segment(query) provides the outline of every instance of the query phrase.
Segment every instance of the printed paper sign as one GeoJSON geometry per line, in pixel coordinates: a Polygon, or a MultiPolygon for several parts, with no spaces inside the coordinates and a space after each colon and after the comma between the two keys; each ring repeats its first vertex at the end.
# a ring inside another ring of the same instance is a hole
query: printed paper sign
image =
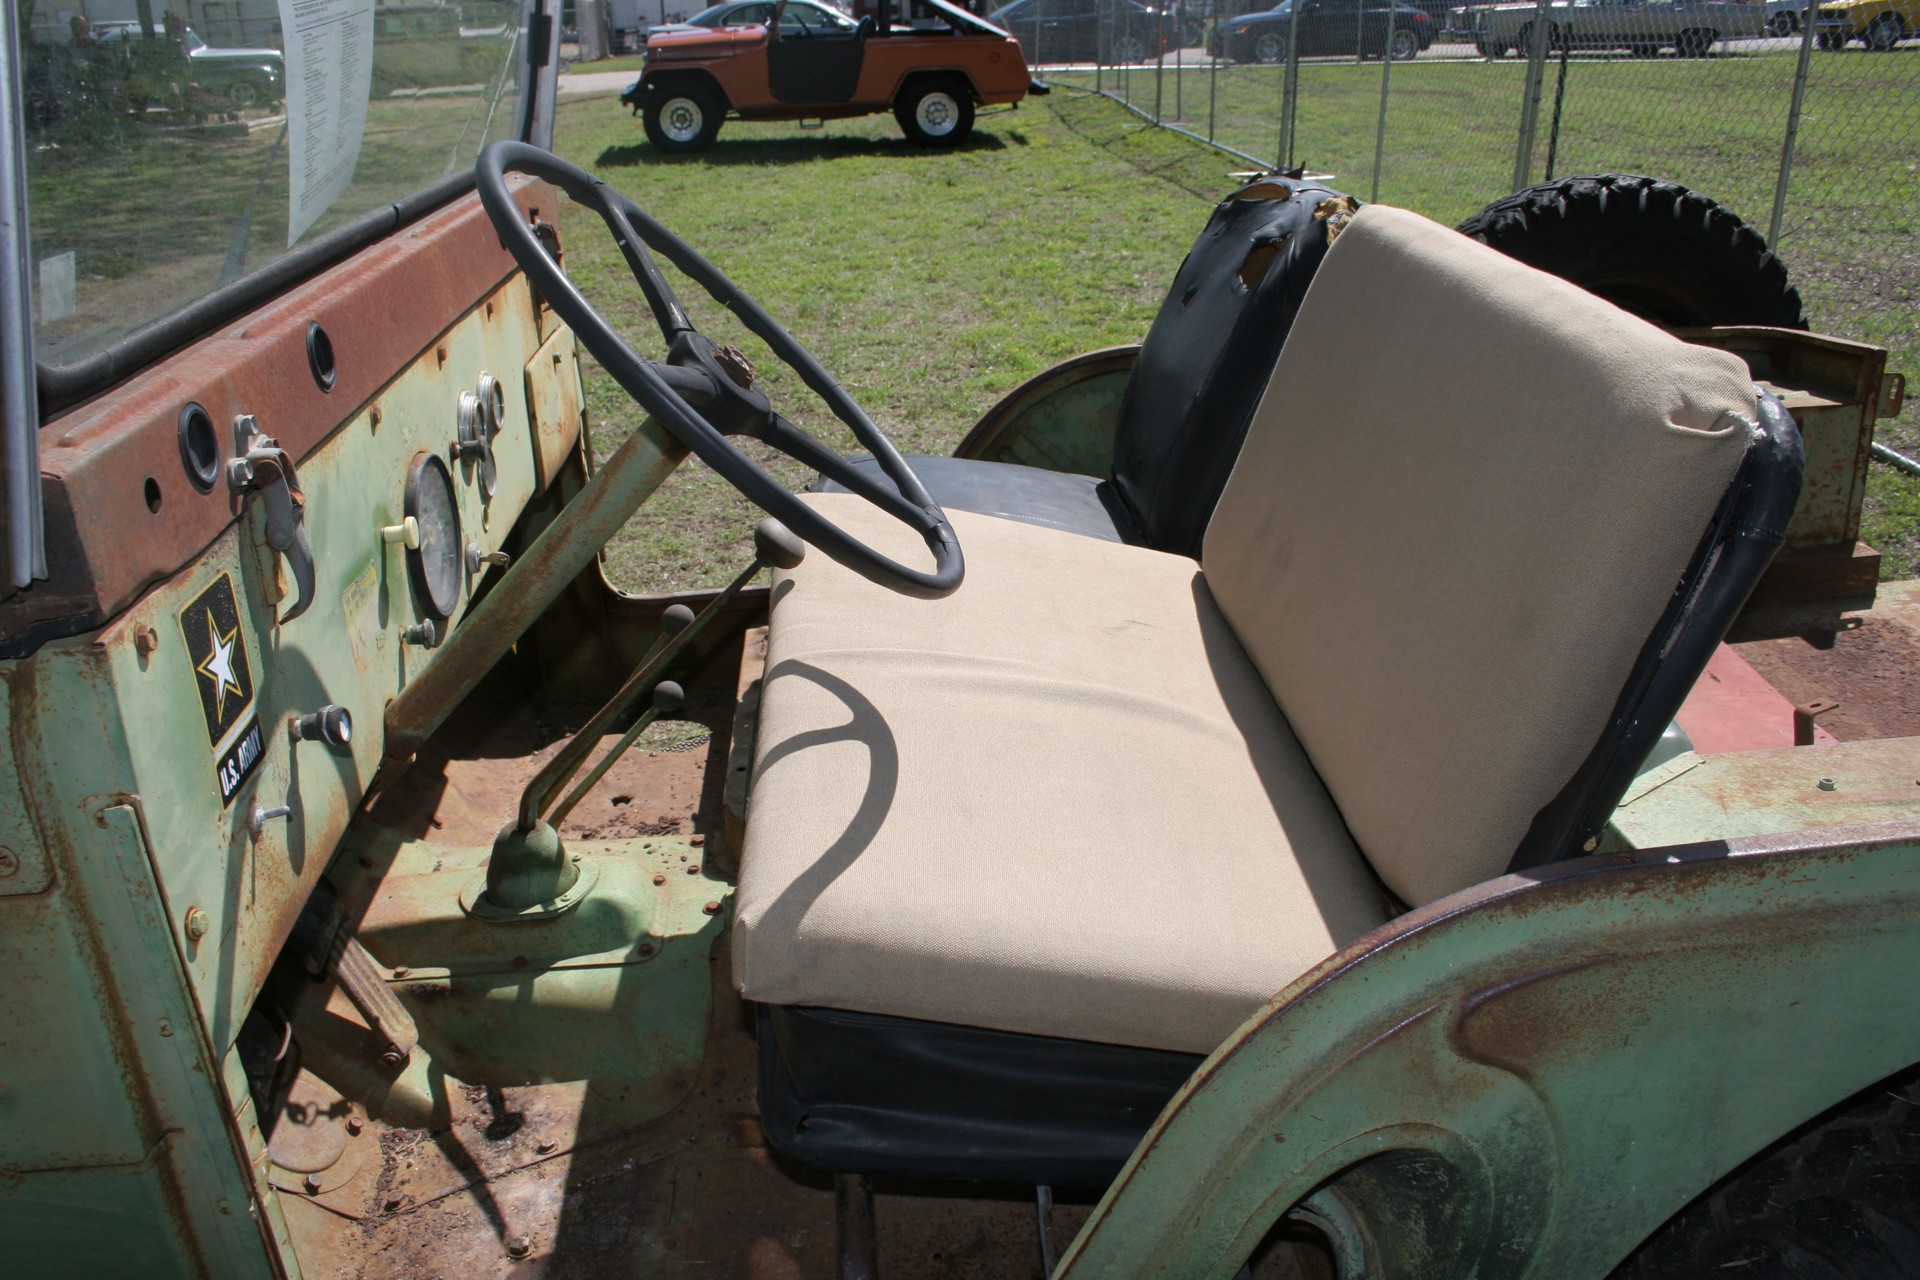
{"type": "Polygon", "coordinates": [[[290,248],[321,217],[352,181],[365,130],[372,69],[373,0],[279,0],[288,80],[286,95],[290,173],[290,200],[287,242],[290,248]]]}

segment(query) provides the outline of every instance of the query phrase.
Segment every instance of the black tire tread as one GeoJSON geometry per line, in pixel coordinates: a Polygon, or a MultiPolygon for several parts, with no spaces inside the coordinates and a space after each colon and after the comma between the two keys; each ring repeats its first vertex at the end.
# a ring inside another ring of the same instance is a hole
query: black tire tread
{"type": "Polygon", "coordinates": [[[1727,1176],[1662,1226],[1614,1272],[1613,1280],[1679,1280],[1705,1276],[1738,1276],[1745,1280],[1899,1280],[1920,1275],[1920,1068],[1910,1068],[1809,1121],[1727,1176]]]}
{"type": "Polygon", "coordinates": [[[1799,329],[1807,328],[1801,297],[1789,281],[1785,265],[1768,249],[1763,238],[1728,209],[1703,194],[1676,183],[1630,174],[1572,176],[1530,187],[1494,203],[1457,227],[1463,233],[1532,266],[1560,276],[1669,327],[1716,325],[1762,325],[1799,329]],[[1622,274],[1644,277],[1636,285],[1621,285],[1622,274]],[[1662,292],[1656,300],[1641,296],[1650,287],[1662,292]]]}

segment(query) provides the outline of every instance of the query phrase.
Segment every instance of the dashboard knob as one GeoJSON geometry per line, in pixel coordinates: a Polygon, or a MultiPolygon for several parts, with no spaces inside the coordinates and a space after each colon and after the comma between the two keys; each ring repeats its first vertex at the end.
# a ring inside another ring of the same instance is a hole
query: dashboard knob
{"type": "Polygon", "coordinates": [[[337,704],[326,704],[315,711],[291,720],[289,724],[290,735],[293,741],[321,741],[331,746],[342,747],[350,745],[352,734],[352,719],[349,710],[337,704]]]}

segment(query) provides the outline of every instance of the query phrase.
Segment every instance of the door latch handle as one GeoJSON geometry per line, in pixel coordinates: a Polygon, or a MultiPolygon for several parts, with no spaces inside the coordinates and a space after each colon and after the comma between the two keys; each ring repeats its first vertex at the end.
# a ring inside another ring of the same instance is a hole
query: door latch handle
{"type": "Polygon", "coordinates": [[[305,500],[291,457],[270,437],[259,431],[253,415],[239,415],[234,422],[236,456],[228,462],[228,485],[236,494],[259,493],[264,504],[267,543],[285,558],[291,568],[297,589],[295,605],[279,614],[276,622],[283,625],[302,615],[312,603],[315,592],[314,558],[304,518],[305,500]]]}

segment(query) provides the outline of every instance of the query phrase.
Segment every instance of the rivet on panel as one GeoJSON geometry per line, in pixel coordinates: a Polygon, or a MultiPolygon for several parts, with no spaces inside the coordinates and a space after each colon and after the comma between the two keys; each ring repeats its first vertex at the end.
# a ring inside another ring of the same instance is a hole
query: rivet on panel
{"type": "Polygon", "coordinates": [[[1598,837],[1591,837],[1582,845],[1583,852],[1592,853],[1598,848],[1598,837]]]}
{"type": "Polygon", "coordinates": [[[537,1150],[541,1155],[550,1154],[557,1150],[559,1145],[558,1141],[550,1138],[544,1139],[538,1143],[537,1150]]]}
{"type": "Polygon", "coordinates": [[[705,835],[701,834],[695,834],[690,837],[690,844],[695,848],[704,846],[706,839],[705,835]]]}
{"type": "Polygon", "coordinates": [[[692,863],[687,866],[686,870],[688,875],[697,875],[701,869],[699,863],[692,863]]]}
{"type": "Polygon", "coordinates": [[[663,874],[655,874],[652,878],[653,884],[657,886],[665,884],[667,877],[663,874]]]}
{"type": "Polygon", "coordinates": [[[530,1239],[522,1234],[509,1239],[507,1243],[507,1253],[510,1258],[517,1260],[528,1258],[532,1251],[532,1244],[530,1239]]]}
{"type": "Polygon", "coordinates": [[[722,908],[722,904],[717,901],[710,901],[704,904],[703,910],[706,914],[713,915],[718,915],[722,908]]]}
{"type": "Polygon", "coordinates": [[[309,1195],[316,1195],[320,1193],[323,1187],[323,1181],[318,1173],[308,1173],[303,1182],[304,1188],[309,1195]]]}
{"type": "MultiPolygon", "coordinates": [[[[0,879],[6,879],[11,878],[18,874],[21,864],[19,858],[12,850],[0,847],[0,879]]],[[[664,877],[656,877],[656,883],[660,882],[664,877]]]]}

